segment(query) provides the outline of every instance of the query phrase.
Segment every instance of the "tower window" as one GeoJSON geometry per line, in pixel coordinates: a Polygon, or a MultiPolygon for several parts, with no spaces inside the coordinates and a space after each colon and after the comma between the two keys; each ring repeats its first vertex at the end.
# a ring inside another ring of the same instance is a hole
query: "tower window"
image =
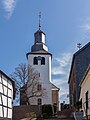
{"type": "Polygon", "coordinates": [[[37,102],[38,102],[38,105],[41,105],[42,103],[42,99],[39,98],[37,102]]]}
{"type": "Polygon", "coordinates": [[[42,88],[41,84],[38,84],[37,86],[37,90],[40,91],[42,88]]]}
{"type": "Polygon", "coordinates": [[[40,73],[38,73],[38,74],[40,78],[40,73]]]}
{"type": "Polygon", "coordinates": [[[45,65],[45,58],[43,57],[42,56],[41,65],[45,65]]]}
{"type": "Polygon", "coordinates": [[[33,63],[34,65],[38,65],[38,62],[37,57],[34,57],[33,63]]]}

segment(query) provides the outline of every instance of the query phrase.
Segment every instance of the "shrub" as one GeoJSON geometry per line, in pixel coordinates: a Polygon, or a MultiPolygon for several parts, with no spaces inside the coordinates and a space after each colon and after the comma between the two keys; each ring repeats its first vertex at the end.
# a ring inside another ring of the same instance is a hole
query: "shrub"
{"type": "Polygon", "coordinates": [[[82,109],[82,102],[81,101],[77,101],[75,105],[76,110],[79,111],[80,109],[81,107],[82,109]]]}
{"type": "Polygon", "coordinates": [[[53,114],[53,110],[52,105],[48,104],[49,105],[42,105],[42,114],[44,118],[48,118],[52,116],[53,114]]]}

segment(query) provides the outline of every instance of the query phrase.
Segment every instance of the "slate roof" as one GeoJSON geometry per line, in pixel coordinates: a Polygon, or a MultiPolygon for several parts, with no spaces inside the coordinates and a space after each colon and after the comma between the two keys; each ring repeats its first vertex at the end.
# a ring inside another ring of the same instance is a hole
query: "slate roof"
{"type": "Polygon", "coordinates": [[[28,52],[26,55],[26,56],[28,60],[28,55],[31,54],[44,55],[50,55],[52,58],[52,54],[44,50],[40,50],[40,51],[28,52]]]}
{"type": "Polygon", "coordinates": [[[60,90],[60,88],[59,88],[52,83],[51,82],[52,86],[52,89],[55,89],[60,90]]]}
{"type": "Polygon", "coordinates": [[[73,54],[72,62],[70,71],[68,83],[70,82],[70,79],[72,71],[73,66],[75,59],[75,58],[81,51],[82,53],[84,49],[85,50],[89,45],[90,47],[90,42],[88,42],[85,46],[78,50],[77,52],[73,54]]]}

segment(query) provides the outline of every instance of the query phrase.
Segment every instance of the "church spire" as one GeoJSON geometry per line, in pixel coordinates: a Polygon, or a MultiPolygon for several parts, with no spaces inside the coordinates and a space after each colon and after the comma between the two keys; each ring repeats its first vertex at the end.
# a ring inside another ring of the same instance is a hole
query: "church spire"
{"type": "Polygon", "coordinates": [[[41,27],[41,12],[39,12],[39,31],[41,27]]]}
{"type": "Polygon", "coordinates": [[[41,12],[39,12],[39,30],[34,33],[34,37],[35,39],[34,44],[31,49],[31,52],[40,51],[40,50],[45,51],[49,52],[48,51],[48,47],[46,45],[46,37],[45,33],[41,30],[41,12]]]}

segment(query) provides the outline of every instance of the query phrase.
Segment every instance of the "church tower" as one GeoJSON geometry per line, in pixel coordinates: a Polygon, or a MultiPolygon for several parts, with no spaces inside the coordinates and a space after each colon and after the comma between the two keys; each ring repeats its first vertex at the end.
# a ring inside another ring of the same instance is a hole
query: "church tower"
{"type": "Polygon", "coordinates": [[[51,75],[51,66],[52,54],[48,52],[48,48],[46,44],[46,34],[41,30],[40,21],[40,17],[42,16],[39,16],[39,28],[34,34],[34,44],[31,48],[31,52],[27,53],[28,64],[32,66],[34,69],[38,71],[40,79],[40,84],[41,82],[42,87],[46,89],[46,93],[47,93],[46,97],[42,97],[38,98],[34,101],[30,101],[31,103],[31,104],[35,105],[39,104],[43,105],[44,104],[52,104],[52,92],[51,88],[52,90],[51,75]]]}

